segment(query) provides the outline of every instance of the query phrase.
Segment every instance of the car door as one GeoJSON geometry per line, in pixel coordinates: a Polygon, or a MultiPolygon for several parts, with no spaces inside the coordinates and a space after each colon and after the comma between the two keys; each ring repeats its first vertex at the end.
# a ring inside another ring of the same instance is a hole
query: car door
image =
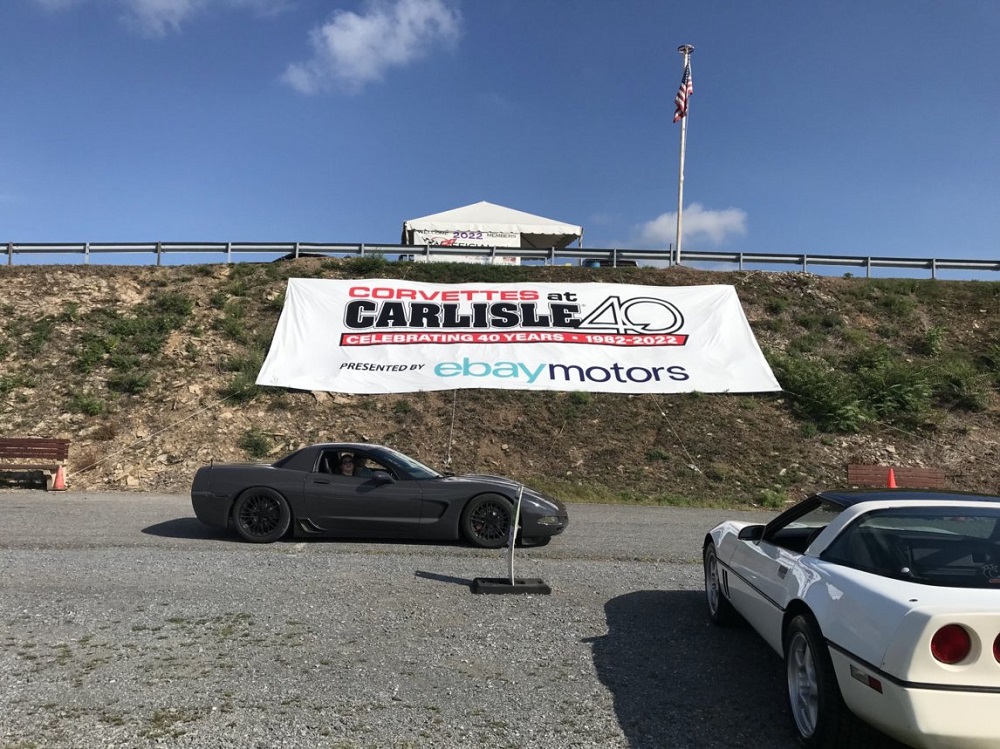
{"type": "Polygon", "coordinates": [[[398,479],[379,463],[369,460],[370,475],[348,476],[327,472],[327,465],[337,465],[333,455],[321,457],[315,471],[310,473],[304,483],[301,519],[311,526],[310,530],[332,536],[384,538],[419,538],[423,502],[419,482],[398,479]]]}
{"type": "Polygon", "coordinates": [[[841,511],[842,507],[816,497],[811,501],[803,502],[790,512],[780,516],[766,526],[762,537],[758,540],[738,540],[729,564],[733,574],[728,581],[730,594],[736,607],[769,644],[780,653],[783,647],[781,640],[782,622],[788,602],[812,582],[812,573],[801,565],[802,556],[812,539],[841,511]]]}

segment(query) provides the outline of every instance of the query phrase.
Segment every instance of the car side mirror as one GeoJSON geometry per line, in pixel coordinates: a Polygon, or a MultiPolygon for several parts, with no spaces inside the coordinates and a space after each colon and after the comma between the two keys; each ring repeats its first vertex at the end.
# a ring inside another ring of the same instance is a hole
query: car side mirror
{"type": "Polygon", "coordinates": [[[765,526],[760,524],[747,526],[741,529],[738,534],[738,540],[755,542],[760,540],[763,536],[765,526]]]}
{"type": "Polygon", "coordinates": [[[372,480],[379,484],[390,483],[394,483],[394,480],[389,472],[382,470],[374,470],[372,474],[372,480]]]}

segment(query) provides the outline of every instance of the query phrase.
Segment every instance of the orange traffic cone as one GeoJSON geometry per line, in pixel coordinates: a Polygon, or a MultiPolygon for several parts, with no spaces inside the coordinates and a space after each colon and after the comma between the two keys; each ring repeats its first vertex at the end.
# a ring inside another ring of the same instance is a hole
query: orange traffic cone
{"type": "Polygon", "coordinates": [[[897,485],[894,470],[891,466],[889,469],[887,484],[887,488],[893,489],[898,488],[897,485]]]}
{"type": "Polygon", "coordinates": [[[64,468],[61,464],[57,468],[53,483],[50,491],[66,491],[65,477],[64,472],[64,468]]]}

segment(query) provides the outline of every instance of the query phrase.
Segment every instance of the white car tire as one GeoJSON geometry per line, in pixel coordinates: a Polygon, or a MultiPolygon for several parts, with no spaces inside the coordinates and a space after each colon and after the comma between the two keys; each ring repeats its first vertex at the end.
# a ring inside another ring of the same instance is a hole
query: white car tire
{"type": "Polygon", "coordinates": [[[716,549],[713,543],[708,542],[703,551],[703,557],[706,600],[709,618],[712,624],[719,626],[729,626],[738,622],[741,618],[721,589],[720,574],[716,549]]]}
{"type": "Polygon", "coordinates": [[[890,740],[858,719],[846,706],[842,697],[827,647],[820,631],[811,616],[799,614],[790,621],[784,637],[784,648],[789,706],[794,727],[801,745],[810,749],[874,749],[885,745],[890,740]]]}

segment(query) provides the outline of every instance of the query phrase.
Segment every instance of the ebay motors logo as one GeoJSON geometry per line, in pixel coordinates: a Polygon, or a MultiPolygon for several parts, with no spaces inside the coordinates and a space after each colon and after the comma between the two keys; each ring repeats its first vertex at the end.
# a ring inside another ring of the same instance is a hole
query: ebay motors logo
{"type": "Polygon", "coordinates": [[[522,381],[532,384],[540,379],[560,383],[602,383],[613,382],[638,384],[669,381],[680,382],[689,380],[689,375],[683,366],[657,366],[649,367],[616,363],[609,366],[562,364],[538,364],[528,365],[522,362],[491,362],[473,361],[467,357],[458,362],[442,362],[434,366],[433,373],[440,378],[487,378],[522,381]]]}

